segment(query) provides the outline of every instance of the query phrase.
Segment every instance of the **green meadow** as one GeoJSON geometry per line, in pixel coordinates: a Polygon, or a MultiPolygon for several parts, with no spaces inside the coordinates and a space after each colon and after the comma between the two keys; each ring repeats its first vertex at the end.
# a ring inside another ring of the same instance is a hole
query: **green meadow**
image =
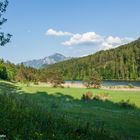
{"type": "MultiPolygon", "coordinates": [[[[0,81],[0,92],[1,97],[0,102],[1,106],[0,107],[2,113],[1,118],[0,132],[14,139],[23,139],[23,134],[28,130],[25,130],[20,123],[24,124],[29,123],[25,129],[32,128],[35,131],[30,132],[31,138],[33,134],[35,139],[43,139],[47,138],[53,139],[52,137],[46,134],[45,129],[41,130],[43,126],[40,124],[36,124],[36,122],[40,122],[46,118],[43,115],[49,116],[46,114],[41,115],[42,118],[39,119],[41,112],[39,111],[43,110],[42,113],[46,112],[52,115],[52,119],[59,120],[60,121],[56,121],[54,125],[52,122],[49,128],[48,133],[52,134],[53,129],[54,132],[54,139],[70,139],[98,139],[140,139],[140,91],[119,91],[96,89],[68,88],[56,88],[36,86],[28,86],[21,84],[16,84],[0,81]],[[89,91],[93,92],[93,96],[103,94],[107,94],[107,100],[95,100],[85,101],[81,100],[82,95],[89,91]],[[134,108],[122,106],[119,102],[129,100],[129,104],[135,104],[134,108]],[[51,130],[51,126],[58,126],[55,131],[55,127],[51,130]],[[62,126],[68,123],[71,128],[67,128],[69,126],[62,126]],[[29,116],[31,115],[26,116],[29,113],[32,112],[31,114],[32,120],[29,116]],[[12,120],[12,117],[10,119],[10,115],[12,116],[12,111],[14,115],[12,120]],[[34,117],[37,113],[39,117],[34,117]],[[68,129],[66,134],[64,129],[68,129]],[[37,128],[35,129],[36,126],[40,127],[40,129],[37,128]],[[16,130],[19,126],[20,130],[16,130]],[[8,115],[5,115],[7,111],[8,115]],[[34,123],[32,125],[30,121],[34,123]],[[56,122],[60,125],[56,125],[56,123],[56,122]],[[100,134],[103,136],[100,138],[100,134]],[[72,133],[67,133],[70,131],[72,133]],[[2,126],[2,122],[4,123],[2,126]],[[61,121],[61,125],[59,124],[61,121]],[[12,123],[11,125],[8,123],[12,123]],[[75,129],[78,127],[79,129],[75,129]],[[80,128],[82,127],[82,131],[80,128]],[[74,134],[74,136],[70,134],[74,134]]],[[[30,139],[29,134],[28,137],[30,139]]]]}

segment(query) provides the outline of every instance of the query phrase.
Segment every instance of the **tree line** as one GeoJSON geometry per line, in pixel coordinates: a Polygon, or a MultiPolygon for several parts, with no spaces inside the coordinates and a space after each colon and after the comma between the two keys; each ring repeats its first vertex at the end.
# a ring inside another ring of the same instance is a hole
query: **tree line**
{"type": "MultiPolygon", "coordinates": [[[[40,82],[50,83],[53,87],[62,87],[62,83],[63,85],[65,82],[63,75],[61,73],[57,71],[53,71],[44,69],[37,69],[30,67],[26,67],[22,64],[16,65],[8,61],[6,63],[4,60],[0,60],[0,79],[5,80],[11,81],[14,82],[20,82],[28,85],[31,82],[35,84],[38,84],[40,82]]],[[[88,88],[92,87],[95,88],[100,88],[101,84],[101,80],[102,80],[99,74],[95,71],[94,71],[91,76],[90,76],[86,79],[82,82],[84,82],[83,84],[88,88]]]]}
{"type": "Polygon", "coordinates": [[[64,83],[64,79],[62,75],[59,72],[55,71],[51,72],[53,71],[45,71],[41,69],[37,69],[30,67],[26,67],[22,64],[16,65],[8,61],[6,63],[4,60],[0,60],[0,79],[5,80],[16,82],[19,82],[28,84],[29,82],[33,82],[34,84],[38,84],[38,82],[43,82],[50,83],[54,86],[52,87],[57,87],[64,83]]]}

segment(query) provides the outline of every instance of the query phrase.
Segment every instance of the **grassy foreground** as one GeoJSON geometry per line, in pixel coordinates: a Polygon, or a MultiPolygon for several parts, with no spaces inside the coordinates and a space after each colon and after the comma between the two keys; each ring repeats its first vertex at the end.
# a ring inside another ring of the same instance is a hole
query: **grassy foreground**
{"type": "Polygon", "coordinates": [[[35,139],[39,140],[43,139],[68,140],[73,139],[78,140],[107,139],[140,139],[140,90],[139,92],[104,90],[87,89],[73,88],[62,88],[36,87],[29,87],[22,85],[17,85],[6,82],[0,82],[0,134],[5,134],[7,139],[16,139],[20,140],[25,139],[35,139]],[[81,100],[82,95],[88,91],[92,91],[94,95],[96,95],[104,93],[108,94],[108,101],[91,101],[85,102],[81,100]],[[125,100],[130,99],[130,103],[133,103],[137,106],[134,108],[126,108],[122,107],[119,102],[123,99],[125,100]]]}

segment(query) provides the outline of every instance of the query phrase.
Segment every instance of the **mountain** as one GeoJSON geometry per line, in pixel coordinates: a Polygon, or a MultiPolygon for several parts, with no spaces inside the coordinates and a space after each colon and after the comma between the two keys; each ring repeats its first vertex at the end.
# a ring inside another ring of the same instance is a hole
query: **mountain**
{"type": "Polygon", "coordinates": [[[46,58],[36,60],[32,60],[24,62],[23,63],[25,66],[30,67],[37,68],[41,68],[43,66],[47,66],[51,64],[54,64],[65,60],[72,59],[69,57],[67,57],[61,54],[57,53],[54,54],[50,56],[44,57],[46,58]]]}
{"type": "Polygon", "coordinates": [[[132,42],[128,44],[123,45],[114,49],[112,49],[104,51],[100,51],[96,53],[95,54],[80,58],[76,58],[62,62],[48,66],[46,69],[47,70],[56,70],[60,71],[63,75],[65,79],[71,79],[80,80],[85,79],[89,76],[91,75],[94,70],[98,72],[102,77],[103,79],[110,80],[140,80],[140,37],[139,39],[132,42]]]}

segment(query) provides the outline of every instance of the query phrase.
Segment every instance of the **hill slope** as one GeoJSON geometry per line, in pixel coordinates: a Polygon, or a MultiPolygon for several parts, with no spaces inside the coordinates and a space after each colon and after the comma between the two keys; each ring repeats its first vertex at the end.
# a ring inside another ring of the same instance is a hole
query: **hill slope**
{"type": "Polygon", "coordinates": [[[50,56],[44,57],[46,58],[36,60],[32,60],[24,62],[22,63],[26,66],[29,67],[37,68],[41,68],[44,64],[46,66],[51,64],[55,64],[55,63],[70,59],[70,58],[58,53],[56,53],[50,56]]]}
{"type": "Polygon", "coordinates": [[[92,55],[87,56],[85,57],[73,59],[55,64],[47,67],[47,70],[58,70],[62,73],[66,80],[67,79],[76,79],[78,80],[83,79],[91,75],[92,71],[95,70],[104,78],[102,79],[107,79],[114,80],[112,79],[127,80],[140,80],[140,37],[139,39],[128,44],[124,45],[121,46],[114,49],[103,51],[98,52],[92,55]]]}

